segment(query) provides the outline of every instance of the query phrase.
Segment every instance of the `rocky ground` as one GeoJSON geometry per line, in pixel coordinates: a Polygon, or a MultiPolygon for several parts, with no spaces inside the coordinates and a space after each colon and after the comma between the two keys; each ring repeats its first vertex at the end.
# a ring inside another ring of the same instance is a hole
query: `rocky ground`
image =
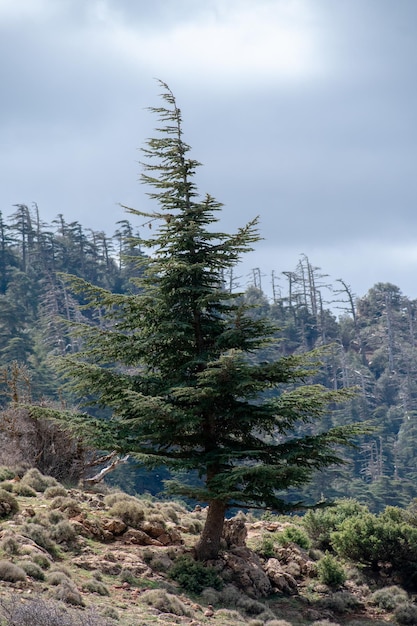
{"type": "MultiPolygon", "coordinates": [[[[0,484],[0,514],[2,518],[0,533],[0,615],[4,616],[4,624],[16,626],[136,626],[148,624],[230,625],[283,626],[310,624],[317,626],[376,624],[394,619],[395,601],[375,602],[375,590],[357,569],[350,567],[348,580],[339,588],[331,588],[319,582],[317,575],[317,551],[307,550],[292,542],[282,545],[269,540],[300,520],[281,517],[263,522],[241,514],[227,522],[222,553],[218,560],[205,566],[214,576],[212,585],[203,583],[198,591],[185,591],[171,575],[175,562],[190,555],[204,521],[205,509],[189,511],[181,504],[134,497],[108,490],[93,492],[67,488],[31,469],[22,476],[5,469],[0,471],[4,479],[0,484]]],[[[201,575],[192,571],[191,560],[182,560],[188,589],[201,575]]],[[[387,584],[389,598],[397,593],[408,607],[410,600],[405,592],[387,584]]],[[[414,624],[412,615],[407,623],[414,624]]]]}

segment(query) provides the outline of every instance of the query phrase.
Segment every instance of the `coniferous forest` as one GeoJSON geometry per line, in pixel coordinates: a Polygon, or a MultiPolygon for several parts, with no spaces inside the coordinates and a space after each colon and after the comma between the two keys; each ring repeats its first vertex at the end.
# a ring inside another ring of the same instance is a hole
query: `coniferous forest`
{"type": "MultiPolygon", "coordinates": [[[[266,316],[278,328],[276,344],[267,348],[268,358],[296,354],[324,346],[323,367],[313,380],[332,390],[357,387],[357,394],[342,408],[329,414],[324,428],[356,422],[369,422],[373,428],[372,432],[358,440],[356,449],[345,451],[347,465],[317,473],[303,495],[310,501],[351,495],[377,512],[387,505],[405,505],[417,496],[416,480],[417,468],[416,444],[417,430],[417,302],[402,294],[398,287],[389,283],[377,283],[366,294],[358,298],[342,279],[329,285],[327,276],[303,255],[291,270],[280,268],[281,286],[270,298],[263,293],[260,283],[260,270],[255,269],[246,286],[237,289],[232,273],[224,274],[224,290],[239,291],[238,298],[252,306],[251,315],[260,319],[266,316]],[[333,302],[328,302],[329,287],[333,295],[333,302]]],[[[82,297],[72,292],[61,274],[71,274],[116,293],[129,293],[136,288],[130,280],[139,274],[137,259],[145,254],[138,246],[136,237],[141,228],[149,228],[136,218],[116,223],[113,236],[89,229],[77,222],[68,222],[61,214],[50,224],[43,222],[39,207],[19,204],[11,215],[0,218],[0,354],[2,410],[7,412],[13,402],[64,402],[67,406],[77,402],[67,390],[54,365],[54,357],[75,353],[80,349],[79,340],[69,330],[67,322],[87,321],[100,327],[102,314],[100,307],[85,310],[82,297]]],[[[145,477],[139,467],[127,481],[132,491],[148,489],[154,493],[161,491],[163,479],[169,477],[163,467],[145,477]]],[[[117,470],[113,477],[114,481],[125,470],[117,470]]],[[[299,494],[295,492],[290,497],[299,500],[299,494]]]]}

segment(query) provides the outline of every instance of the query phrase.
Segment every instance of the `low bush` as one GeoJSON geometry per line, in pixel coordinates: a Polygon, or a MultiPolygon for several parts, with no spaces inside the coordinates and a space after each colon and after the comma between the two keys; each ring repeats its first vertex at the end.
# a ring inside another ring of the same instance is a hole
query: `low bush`
{"type": "Polygon", "coordinates": [[[329,609],[334,612],[342,614],[348,612],[356,610],[362,606],[362,603],[352,593],[345,591],[338,591],[333,593],[328,596],[321,599],[319,603],[320,606],[325,609],[329,609]]]}
{"type": "Polygon", "coordinates": [[[0,622],[12,626],[111,626],[115,623],[105,618],[107,616],[101,616],[93,609],[87,609],[82,612],[64,608],[62,604],[51,600],[46,600],[39,596],[34,596],[27,599],[23,602],[20,596],[0,597],[0,622]]]}
{"type": "Polygon", "coordinates": [[[35,553],[31,555],[31,557],[33,562],[40,566],[43,570],[48,570],[51,566],[51,562],[49,558],[45,555],[40,553],[35,553]]]}
{"type": "Polygon", "coordinates": [[[63,572],[58,570],[54,570],[49,573],[47,580],[48,584],[53,586],[57,586],[70,580],[70,578],[63,572]]]}
{"type": "Polygon", "coordinates": [[[266,559],[273,558],[275,555],[275,547],[277,544],[277,536],[271,533],[263,533],[255,548],[255,550],[258,554],[266,559]]]}
{"type": "Polygon", "coordinates": [[[70,497],[57,496],[51,501],[50,508],[53,510],[58,510],[65,514],[69,518],[79,515],[82,511],[80,504],[74,499],[70,497]]]}
{"type": "Polygon", "coordinates": [[[22,581],[26,580],[26,575],[24,570],[20,567],[8,561],[4,560],[0,560],[0,580],[10,582],[15,582],[22,581]]]}
{"type": "Polygon", "coordinates": [[[318,578],[320,582],[331,587],[340,587],[346,582],[346,574],[344,568],[340,563],[337,558],[327,552],[317,563],[317,570],[318,578]]]}
{"type": "Polygon", "coordinates": [[[168,593],[162,589],[146,590],[142,595],[140,600],[162,612],[169,613],[180,616],[192,617],[193,615],[191,609],[184,604],[177,596],[168,593]]]}
{"type": "Polygon", "coordinates": [[[6,518],[15,514],[19,511],[19,507],[17,499],[10,493],[4,489],[0,489],[0,518],[6,518]]]}
{"type": "Polygon", "coordinates": [[[95,579],[88,581],[83,585],[83,589],[87,591],[92,593],[96,593],[101,596],[110,596],[109,591],[107,587],[101,582],[95,579]]]}
{"type": "Polygon", "coordinates": [[[288,526],[281,532],[277,536],[278,542],[282,545],[286,545],[290,543],[294,543],[306,550],[310,549],[311,542],[308,536],[304,530],[296,526],[288,526]]]}
{"type": "Polygon", "coordinates": [[[303,525],[310,539],[313,541],[314,547],[324,551],[332,548],[330,534],[338,529],[344,520],[363,515],[369,511],[367,507],[352,499],[341,499],[335,501],[334,505],[314,510],[309,510],[303,518],[303,525]]]}
{"type": "Polygon", "coordinates": [[[417,625],[417,606],[408,602],[397,607],[394,612],[394,616],[398,624],[402,626],[413,626],[417,625]]]}
{"type": "Polygon", "coordinates": [[[51,486],[47,488],[44,492],[44,497],[49,499],[54,498],[60,496],[65,497],[69,494],[68,493],[67,489],[61,485],[57,485],[51,486]]]}
{"type": "Polygon", "coordinates": [[[16,477],[16,472],[10,468],[4,466],[0,466],[0,482],[10,480],[16,477]]]}
{"type": "Polygon", "coordinates": [[[22,534],[28,537],[34,541],[38,546],[45,549],[50,555],[54,557],[58,555],[58,550],[57,546],[46,529],[41,525],[37,523],[26,523],[22,528],[22,534]]]}
{"type": "Polygon", "coordinates": [[[56,479],[50,476],[46,476],[41,473],[37,468],[32,468],[27,471],[23,477],[21,482],[26,485],[38,492],[43,492],[49,487],[59,485],[56,479]]]}
{"type": "Polygon", "coordinates": [[[23,497],[36,497],[37,493],[36,492],[30,485],[26,484],[23,482],[17,482],[12,484],[12,492],[23,497]]]}
{"type": "Polygon", "coordinates": [[[138,529],[141,527],[141,523],[144,521],[145,515],[143,508],[139,503],[132,500],[122,500],[114,503],[109,512],[110,515],[120,518],[123,522],[134,529],[138,529]]]}
{"type": "Polygon", "coordinates": [[[76,587],[73,582],[67,579],[61,583],[57,586],[53,593],[54,598],[68,604],[75,606],[79,606],[83,607],[85,604],[80,593],[76,587]]]}
{"type": "Polygon", "coordinates": [[[17,565],[22,568],[27,575],[36,580],[41,581],[45,581],[46,577],[44,572],[39,565],[34,562],[30,561],[20,561],[17,565]]]}
{"type": "Polygon", "coordinates": [[[390,611],[407,602],[408,598],[407,592],[399,586],[394,585],[392,586],[384,587],[372,593],[370,600],[372,603],[385,610],[390,611]]]}
{"type": "Polygon", "coordinates": [[[20,549],[19,544],[15,536],[11,535],[4,535],[1,544],[1,549],[7,554],[11,555],[15,555],[19,554],[20,549]]]}
{"type": "Polygon", "coordinates": [[[378,515],[369,513],[347,519],[340,525],[339,530],[332,533],[331,542],[338,555],[344,558],[368,567],[375,573],[380,573],[384,568],[397,577],[405,587],[415,586],[417,579],[417,528],[408,524],[405,520],[406,512],[390,506],[387,511],[378,515]]]}
{"type": "Polygon", "coordinates": [[[73,526],[66,520],[62,520],[52,527],[50,533],[51,538],[59,544],[70,544],[74,542],[77,538],[77,534],[73,526]]]}
{"type": "Polygon", "coordinates": [[[179,583],[182,588],[189,592],[199,594],[204,588],[211,587],[217,590],[221,589],[223,585],[223,581],[214,568],[207,566],[200,562],[196,561],[189,556],[180,556],[174,563],[169,572],[169,577],[179,583]]]}

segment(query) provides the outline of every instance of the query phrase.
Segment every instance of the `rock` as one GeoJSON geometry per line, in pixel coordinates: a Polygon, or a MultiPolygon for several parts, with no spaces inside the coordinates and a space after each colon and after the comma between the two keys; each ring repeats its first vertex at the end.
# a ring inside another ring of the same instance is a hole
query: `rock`
{"type": "Polygon", "coordinates": [[[102,521],[102,525],[103,529],[111,533],[112,535],[117,536],[121,535],[127,530],[127,526],[122,520],[117,518],[118,519],[106,519],[102,521]]]}
{"type": "Polygon", "coordinates": [[[225,520],[223,530],[223,538],[226,542],[228,548],[229,547],[233,546],[240,547],[245,546],[248,532],[245,523],[243,519],[237,518],[232,518],[228,520],[225,520]]]}
{"type": "Polygon", "coordinates": [[[159,522],[144,521],[141,525],[141,530],[151,537],[155,539],[163,535],[166,531],[165,523],[159,522]]]}
{"type": "Polygon", "coordinates": [[[265,565],[265,571],[269,579],[276,590],[285,594],[293,595],[298,593],[297,587],[297,583],[294,577],[285,570],[280,562],[277,558],[270,558],[265,565]]]}
{"type": "Polygon", "coordinates": [[[258,556],[248,548],[238,547],[224,554],[225,569],[229,570],[232,580],[238,588],[251,597],[266,597],[271,593],[272,589],[271,583],[267,575],[263,569],[262,564],[258,556]]]}
{"type": "Polygon", "coordinates": [[[162,546],[163,544],[158,540],[153,538],[146,533],[142,530],[133,529],[129,529],[120,537],[124,543],[144,546],[147,545],[162,546]]]}
{"type": "Polygon", "coordinates": [[[284,569],[297,578],[301,578],[310,576],[315,574],[316,569],[316,565],[309,556],[307,552],[295,543],[291,543],[281,547],[276,550],[276,556],[282,565],[285,565],[284,569]]]}

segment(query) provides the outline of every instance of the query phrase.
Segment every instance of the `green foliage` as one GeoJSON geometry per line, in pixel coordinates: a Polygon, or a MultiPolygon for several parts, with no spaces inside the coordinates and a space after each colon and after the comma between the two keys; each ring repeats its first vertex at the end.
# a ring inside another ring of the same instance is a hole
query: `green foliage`
{"type": "Polygon", "coordinates": [[[338,555],[344,558],[371,568],[375,572],[380,572],[387,569],[400,579],[405,587],[414,586],[417,581],[417,527],[410,525],[407,521],[407,512],[393,507],[389,507],[386,511],[378,515],[369,513],[348,518],[342,522],[337,531],[331,533],[331,543],[338,555]]]}
{"type": "Polygon", "coordinates": [[[168,593],[162,589],[157,589],[153,590],[149,590],[144,592],[141,597],[142,601],[154,607],[164,613],[168,613],[180,616],[186,616],[191,617],[193,614],[190,608],[185,605],[181,600],[174,595],[168,593]]]}
{"type": "Polygon", "coordinates": [[[286,545],[289,543],[294,543],[306,550],[307,550],[311,547],[311,543],[306,533],[300,528],[296,526],[287,526],[283,531],[279,533],[277,537],[278,541],[281,545],[286,545]]]}
{"type": "Polygon", "coordinates": [[[259,542],[256,546],[256,552],[263,557],[267,559],[275,556],[275,547],[277,544],[277,537],[272,534],[268,533],[263,533],[259,542]]]}
{"type": "Polygon", "coordinates": [[[7,491],[3,489],[0,489],[0,518],[6,518],[15,514],[19,511],[19,507],[17,499],[7,491]]]}
{"type": "Polygon", "coordinates": [[[93,579],[84,583],[83,588],[87,591],[92,592],[90,593],[95,593],[101,596],[110,596],[109,591],[107,587],[102,582],[93,579]]]}
{"type": "Polygon", "coordinates": [[[51,528],[50,535],[55,542],[59,544],[70,544],[74,542],[77,536],[76,532],[71,524],[66,520],[62,520],[57,523],[51,528]]]}
{"type": "Polygon", "coordinates": [[[178,557],[169,571],[169,577],[179,583],[182,588],[191,593],[199,594],[205,588],[210,587],[216,590],[222,589],[223,581],[215,569],[209,566],[203,564],[187,556],[178,557]]]}
{"type": "Polygon", "coordinates": [[[317,569],[319,581],[331,587],[341,587],[346,581],[346,573],[344,568],[336,557],[329,553],[326,553],[317,563],[317,569]]]}
{"type": "Polygon", "coordinates": [[[20,561],[17,565],[21,567],[27,575],[36,580],[41,581],[45,581],[46,577],[44,572],[40,566],[34,562],[30,561],[20,561]]]}
{"type": "Polygon", "coordinates": [[[14,478],[15,478],[16,474],[11,468],[0,466],[0,482],[10,480],[14,478]]]}
{"type": "Polygon", "coordinates": [[[397,607],[394,612],[394,616],[397,623],[401,626],[415,626],[417,623],[417,608],[413,603],[408,602],[397,607]]]}
{"type": "Polygon", "coordinates": [[[118,517],[126,524],[131,527],[137,529],[141,528],[141,524],[145,518],[145,513],[143,507],[137,502],[131,499],[129,500],[122,500],[114,503],[109,512],[110,516],[118,517]]]}
{"type": "Polygon", "coordinates": [[[15,582],[22,581],[26,580],[26,575],[24,570],[20,567],[8,561],[4,560],[0,560],[0,580],[10,582],[15,582]]]}
{"type": "Polygon", "coordinates": [[[391,611],[406,603],[408,599],[408,595],[406,591],[397,585],[391,585],[393,586],[384,587],[373,592],[371,596],[371,602],[386,611],[391,611]]]}
{"type": "Polygon", "coordinates": [[[353,425],[311,428],[329,414],[329,405],[336,406],[354,395],[351,390],[328,388],[321,384],[309,384],[320,365],[318,354],[284,356],[273,351],[277,344],[276,329],[271,319],[256,316],[252,307],[225,289],[224,277],[259,239],[256,218],[232,235],[214,230],[221,205],[209,195],[201,200],[192,179],[199,163],[188,157],[189,147],[183,140],[181,113],[169,88],[162,83],[164,106],[153,109],[162,123],[158,136],[146,142],[143,182],[153,190],[149,194],[159,207],[151,213],[129,208],[129,212],[156,226],[153,236],[136,242],[152,250],[152,256],[140,259],[141,277],[134,281],[139,293],[117,294],[70,275],[65,278],[73,293],[84,300],[83,310],[89,313],[100,310],[101,327],[85,322],[74,324],[74,337],[80,337],[83,348],[62,361],[62,372],[74,381],[73,391],[92,405],[111,409],[111,421],[34,407],[31,416],[43,415],[71,425],[73,432],[95,447],[129,453],[148,468],[165,467],[177,473],[167,486],[173,494],[208,502],[211,513],[204,528],[211,540],[197,543],[196,552],[200,559],[215,557],[219,549],[222,521],[228,507],[268,507],[279,512],[293,507],[279,492],[308,483],[316,471],[342,462],[340,446],[350,446],[363,429],[353,425]],[[192,471],[203,480],[197,482],[188,480],[192,471]]]}
{"type": "Polygon", "coordinates": [[[58,556],[58,549],[56,544],[51,537],[49,531],[41,525],[37,523],[32,522],[30,523],[26,523],[22,528],[22,534],[23,534],[31,539],[39,546],[47,551],[52,556],[58,556]]]}
{"type": "Polygon", "coordinates": [[[333,505],[308,511],[303,518],[303,525],[315,547],[325,551],[331,549],[331,533],[339,528],[342,522],[346,519],[363,515],[368,512],[367,507],[352,499],[341,499],[336,501],[333,505]]]}
{"type": "Polygon", "coordinates": [[[58,485],[57,481],[52,477],[43,475],[37,468],[29,469],[22,479],[22,483],[27,486],[38,492],[43,492],[49,487],[58,485]]]}

